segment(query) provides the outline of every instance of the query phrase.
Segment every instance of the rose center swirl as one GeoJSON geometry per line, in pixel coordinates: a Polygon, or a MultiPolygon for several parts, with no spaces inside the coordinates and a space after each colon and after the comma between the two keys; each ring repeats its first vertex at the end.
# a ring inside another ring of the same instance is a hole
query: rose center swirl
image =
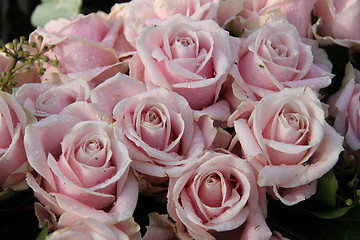
{"type": "Polygon", "coordinates": [[[84,146],[84,151],[91,154],[98,151],[102,148],[101,143],[100,145],[99,141],[95,140],[91,140],[87,142],[84,146]]]}
{"type": "Polygon", "coordinates": [[[137,134],[141,139],[145,143],[151,147],[162,150],[168,143],[170,138],[171,128],[171,124],[169,120],[168,111],[165,105],[159,102],[155,103],[149,98],[146,103],[144,102],[140,104],[134,112],[134,127],[137,134]]]}
{"type": "Polygon", "coordinates": [[[194,44],[193,40],[189,37],[181,37],[177,36],[175,39],[174,45],[177,46],[182,45],[180,46],[187,47],[190,45],[193,45],[194,44]]]}
{"type": "Polygon", "coordinates": [[[106,160],[105,156],[107,152],[106,148],[107,144],[105,139],[101,139],[100,135],[98,138],[91,138],[85,141],[81,146],[75,153],[75,156],[77,161],[88,166],[99,167],[104,165],[106,160]]]}
{"type": "Polygon", "coordinates": [[[210,207],[220,207],[227,200],[231,193],[234,186],[233,185],[230,181],[217,173],[213,173],[206,177],[206,178],[202,183],[199,188],[199,192],[198,193],[199,197],[204,204],[210,207]]]}
{"type": "Polygon", "coordinates": [[[157,125],[161,123],[162,121],[162,120],[159,116],[159,110],[155,108],[151,108],[145,115],[143,118],[143,121],[152,125],[157,125]]]}

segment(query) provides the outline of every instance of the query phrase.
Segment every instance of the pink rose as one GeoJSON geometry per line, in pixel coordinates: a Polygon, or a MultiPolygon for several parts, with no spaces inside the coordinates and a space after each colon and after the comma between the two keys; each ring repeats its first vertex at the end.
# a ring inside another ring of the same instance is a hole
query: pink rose
{"type": "Polygon", "coordinates": [[[97,12],[86,15],[80,14],[68,19],[62,18],[48,22],[43,28],[39,28],[35,31],[44,37],[45,42],[70,36],[75,36],[84,38],[90,41],[97,42],[107,47],[114,48],[120,57],[124,57],[130,55],[135,51],[124,38],[122,33],[123,29],[123,22],[119,19],[110,19],[106,13],[99,11],[97,12]]]}
{"type": "Polygon", "coordinates": [[[23,141],[24,134],[26,125],[37,120],[32,115],[26,112],[16,100],[14,96],[4,92],[0,91],[0,169],[0,199],[5,198],[8,193],[12,191],[19,191],[27,189],[28,187],[25,180],[26,172],[32,171],[27,161],[23,141]]]}
{"type": "Polygon", "coordinates": [[[208,151],[203,154],[197,161],[195,165],[180,177],[170,178],[168,194],[168,212],[170,217],[174,219],[178,236],[183,239],[270,239],[271,233],[265,222],[264,213],[259,205],[260,199],[265,200],[264,196],[260,196],[256,182],[255,174],[249,164],[244,160],[230,154],[219,153],[208,151]]]}
{"type": "Polygon", "coordinates": [[[62,113],[51,115],[33,124],[27,126],[24,138],[24,143],[29,163],[38,174],[37,178],[29,174],[27,180],[28,184],[34,191],[35,195],[42,204],[50,207],[53,212],[60,215],[66,212],[70,212],[81,218],[92,217],[104,223],[114,223],[131,217],[137,202],[138,186],[134,176],[129,172],[130,160],[126,147],[119,141],[115,139],[112,125],[105,121],[101,121],[96,118],[103,116],[101,112],[96,112],[92,114],[95,118],[85,120],[71,115],[64,114],[64,112],[72,112],[75,105],[77,114],[88,117],[91,108],[85,107],[86,103],[80,103],[66,107],[62,113]]]}
{"type": "Polygon", "coordinates": [[[73,19],[59,19],[48,23],[42,28],[37,28],[30,36],[30,41],[37,42],[40,34],[43,38],[43,44],[48,45],[55,45],[55,47],[49,50],[46,54],[50,59],[58,59],[61,65],[60,67],[55,67],[50,64],[44,63],[46,70],[45,75],[41,78],[45,80],[51,77],[51,73],[59,73],[66,74],[71,79],[75,79],[82,78],[92,83],[91,88],[119,72],[125,72],[129,69],[125,66],[118,59],[133,54],[133,49],[121,53],[117,46],[126,48],[124,41],[118,40],[119,30],[121,33],[121,20],[107,21],[107,14],[99,12],[98,14],[93,13],[85,16],[80,14],[73,19]]]}
{"type": "Polygon", "coordinates": [[[277,10],[285,15],[285,19],[289,21],[293,25],[295,26],[300,36],[305,38],[312,37],[311,31],[312,11],[317,1],[318,0],[307,0],[303,1],[293,0],[284,0],[280,1],[276,0],[268,0],[263,10],[267,13],[277,10]]]}
{"type": "MultiPolygon", "coordinates": [[[[256,29],[266,24],[269,20],[271,16],[262,16],[265,14],[261,11],[265,6],[268,0],[227,0],[222,3],[223,6],[234,5],[230,8],[226,7],[227,12],[230,16],[225,27],[227,29],[236,36],[247,36],[256,29]]],[[[276,18],[278,15],[275,15],[276,18]]]]}
{"type": "Polygon", "coordinates": [[[360,148],[360,81],[360,73],[356,68],[355,70],[349,62],[346,67],[345,76],[343,80],[343,85],[341,89],[335,94],[331,96],[328,102],[329,106],[329,111],[332,116],[335,117],[334,127],[341,135],[345,137],[345,142],[347,147],[357,152],[360,148]]]}
{"type": "Polygon", "coordinates": [[[223,6],[230,3],[235,6],[232,8],[231,17],[226,28],[235,34],[243,36],[247,36],[252,32],[261,27],[277,20],[284,19],[288,20],[291,24],[295,26],[301,37],[311,37],[311,13],[316,1],[316,0],[299,1],[295,0],[227,0],[222,2],[223,6]],[[234,2],[244,7],[242,8],[237,7],[234,2]],[[233,11],[237,8],[238,12],[233,11]]]}
{"type": "Polygon", "coordinates": [[[318,0],[314,9],[314,15],[321,19],[321,25],[319,30],[320,36],[329,36],[338,39],[360,40],[360,31],[355,29],[359,29],[356,27],[360,21],[360,2],[357,0],[318,0]]]}
{"type": "Polygon", "coordinates": [[[44,65],[47,70],[42,78],[44,79],[48,78],[51,73],[57,73],[59,72],[68,75],[70,79],[82,78],[92,83],[91,88],[99,84],[108,78],[119,72],[123,72],[124,68],[119,61],[118,56],[114,49],[107,47],[95,42],[92,42],[86,39],[72,36],[65,37],[67,38],[52,41],[48,43],[57,45],[46,54],[51,59],[58,59],[61,65],[61,68],[51,67],[53,66],[44,65]]]}
{"type": "Polygon", "coordinates": [[[59,229],[52,233],[45,238],[48,240],[64,240],[83,239],[94,240],[98,239],[107,240],[127,240],[131,239],[133,240],[137,239],[141,239],[138,225],[134,223],[129,222],[121,222],[115,225],[107,225],[101,222],[94,218],[86,218],[67,227],[59,229]],[[133,233],[134,229],[138,233],[136,234],[133,233]],[[126,229],[122,229],[125,225],[126,229]],[[130,232],[131,235],[127,234],[130,232]]]}
{"type": "Polygon", "coordinates": [[[166,19],[174,15],[179,14],[190,17],[195,20],[216,19],[219,2],[219,0],[194,0],[190,1],[174,0],[133,0],[126,3],[114,4],[109,15],[111,19],[122,19],[124,22],[124,34],[127,40],[136,49],[136,39],[141,33],[143,29],[150,25],[157,24],[166,19]]]}
{"type": "Polygon", "coordinates": [[[335,164],[341,151],[343,139],[325,120],[325,112],[315,92],[309,88],[295,88],[291,89],[285,89],[275,94],[264,97],[257,104],[249,103],[254,106],[252,111],[244,105],[250,104],[244,101],[229,119],[229,126],[235,126],[236,137],[239,141],[245,157],[259,173],[257,182],[261,187],[266,186],[283,202],[288,205],[294,204],[311,196],[316,190],[316,180],[329,171],[335,164]],[[252,114],[247,119],[248,113],[252,114]]]}
{"type": "Polygon", "coordinates": [[[185,99],[176,93],[167,90],[163,88],[158,88],[121,100],[114,108],[113,114],[115,121],[115,134],[116,138],[125,144],[133,161],[131,166],[138,171],[151,176],[162,177],[169,175],[178,175],[204,150],[205,145],[205,141],[199,127],[195,122],[193,118],[193,112],[185,99]]]}
{"type": "Polygon", "coordinates": [[[98,12],[87,15],[80,14],[68,19],[62,18],[48,22],[43,28],[39,27],[36,31],[44,37],[44,41],[46,42],[51,39],[54,39],[69,36],[77,36],[82,37],[95,42],[100,42],[107,46],[112,47],[116,38],[119,29],[121,25],[120,22],[114,23],[112,26],[107,20],[107,15],[103,12],[98,12]]]}
{"type": "Polygon", "coordinates": [[[303,43],[295,28],[285,20],[281,20],[270,24],[259,29],[239,44],[239,51],[237,67],[232,73],[235,80],[233,84],[233,94],[238,95],[237,98],[242,100],[247,99],[258,100],[267,95],[280,91],[285,88],[304,87],[310,87],[316,91],[327,86],[331,83],[332,74],[326,70],[324,70],[315,64],[315,60],[321,62],[328,61],[325,53],[320,51],[314,51],[314,56],[312,50],[312,46],[307,44],[303,43]]]}
{"type": "Polygon", "coordinates": [[[157,25],[150,26],[143,30],[137,41],[137,50],[138,54],[132,60],[130,67],[130,73],[135,70],[134,77],[144,81],[149,86],[161,86],[174,91],[186,98],[193,109],[200,109],[214,103],[218,98],[221,87],[225,80],[227,79],[231,64],[232,58],[230,46],[230,38],[228,33],[211,20],[195,21],[190,18],[180,15],[175,15],[157,25]],[[141,68],[144,68],[144,75],[139,74],[141,68]]]}
{"type": "Polygon", "coordinates": [[[37,117],[42,118],[46,117],[52,114],[56,114],[61,112],[65,107],[75,102],[80,101],[87,101],[90,96],[90,88],[87,82],[82,79],[71,81],[70,82],[58,85],[49,83],[40,83],[24,84],[19,88],[15,90],[15,96],[20,103],[29,111],[37,117]]]}

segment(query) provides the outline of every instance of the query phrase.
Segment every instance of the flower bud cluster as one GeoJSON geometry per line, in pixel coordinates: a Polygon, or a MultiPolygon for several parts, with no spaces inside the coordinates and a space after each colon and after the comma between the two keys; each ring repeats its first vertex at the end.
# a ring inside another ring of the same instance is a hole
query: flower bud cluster
{"type": "Polygon", "coordinates": [[[42,66],[43,62],[49,63],[56,67],[61,65],[55,56],[55,60],[50,60],[48,56],[44,54],[54,47],[54,45],[47,46],[47,45],[42,46],[43,38],[41,35],[37,38],[37,42],[31,42],[27,41],[25,37],[20,37],[20,39],[15,39],[11,42],[4,44],[1,41],[0,44],[1,51],[9,60],[9,65],[0,75],[0,90],[11,93],[13,88],[16,86],[17,82],[14,78],[14,76],[18,71],[29,72],[33,68],[37,68],[38,73],[40,76],[44,75],[46,69],[42,66]]]}

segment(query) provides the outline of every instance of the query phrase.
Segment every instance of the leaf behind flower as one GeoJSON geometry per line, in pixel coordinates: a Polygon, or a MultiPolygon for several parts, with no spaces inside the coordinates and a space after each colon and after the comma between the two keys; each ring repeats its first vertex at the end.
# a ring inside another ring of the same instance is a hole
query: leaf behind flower
{"type": "Polygon", "coordinates": [[[61,18],[69,18],[75,15],[79,14],[82,4],[82,0],[41,0],[41,4],[36,7],[31,16],[31,24],[36,27],[39,26],[43,26],[51,20],[55,20],[61,18]]]}
{"type": "Polygon", "coordinates": [[[267,223],[272,230],[278,231],[285,237],[295,240],[311,240],[316,239],[339,240],[360,240],[360,206],[352,207],[348,209],[338,209],[340,215],[346,210],[346,213],[340,217],[334,218],[336,211],[330,214],[331,217],[327,219],[318,217],[308,211],[304,211],[302,204],[291,206],[286,206],[278,201],[270,200],[269,202],[267,223]]]}
{"type": "Polygon", "coordinates": [[[327,207],[334,208],[336,207],[336,195],[339,185],[338,187],[338,182],[334,174],[333,170],[331,170],[321,178],[318,181],[317,191],[315,195],[314,194],[313,199],[317,201],[318,203],[327,207]]]}
{"type": "Polygon", "coordinates": [[[37,237],[36,240],[45,240],[48,235],[48,231],[47,222],[44,227],[43,227],[41,231],[37,237]]]}
{"type": "Polygon", "coordinates": [[[346,207],[338,208],[332,210],[322,211],[307,211],[309,212],[320,218],[325,219],[333,219],[341,217],[347,213],[352,207],[351,205],[350,207],[346,207]]]}

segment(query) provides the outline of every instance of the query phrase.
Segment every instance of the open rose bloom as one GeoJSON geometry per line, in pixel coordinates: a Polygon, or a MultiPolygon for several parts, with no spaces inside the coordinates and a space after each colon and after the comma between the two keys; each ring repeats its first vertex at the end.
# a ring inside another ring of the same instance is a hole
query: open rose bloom
{"type": "Polygon", "coordinates": [[[149,87],[156,86],[166,87],[186,98],[192,109],[201,109],[214,103],[218,99],[221,87],[227,78],[230,69],[232,56],[231,54],[229,33],[219,27],[213,20],[195,21],[190,18],[180,15],[175,15],[156,25],[152,25],[143,30],[136,43],[138,57],[135,57],[130,65],[130,72],[138,71],[134,73],[135,77],[145,82],[149,87]]]}
{"type": "MultiPolygon", "coordinates": [[[[263,97],[277,92],[286,88],[303,87],[309,87],[316,91],[327,86],[331,83],[332,74],[327,70],[315,64],[315,57],[311,46],[302,41],[295,27],[285,20],[280,20],[260,28],[245,39],[238,38],[237,51],[237,65],[232,72],[234,79],[230,94],[234,94],[238,100],[259,100],[263,97]]],[[[316,53],[316,58],[327,58],[321,51],[316,53]]]]}
{"type": "Polygon", "coordinates": [[[360,2],[356,0],[318,0],[315,7],[313,12],[315,16],[319,18],[316,24],[314,24],[313,29],[315,36],[318,40],[327,44],[336,43],[347,47],[351,47],[359,49],[360,43],[360,35],[359,31],[353,29],[354,24],[358,24],[360,21],[360,2]]]}
{"type": "Polygon", "coordinates": [[[264,220],[265,213],[262,208],[265,199],[264,192],[259,192],[257,187],[255,175],[249,164],[244,160],[230,154],[211,152],[204,153],[199,159],[194,167],[178,178],[170,178],[168,197],[168,213],[176,222],[176,228],[181,239],[226,239],[230,238],[243,239],[270,239],[271,233],[264,220]]]}
{"type": "MultiPolygon", "coordinates": [[[[337,162],[339,153],[343,150],[342,145],[343,139],[325,120],[325,112],[314,91],[309,88],[282,89],[279,93],[262,98],[258,103],[251,103],[251,107],[240,106],[229,119],[229,124],[235,126],[236,137],[239,141],[245,156],[259,173],[257,182],[261,186],[269,187],[269,191],[287,205],[291,205],[308,198],[316,192],[316,180],[329,171],[337,162]],[[247,115],[244,111],[251,112],[248,119],[241,117],[247,115]]],[[[248,105],[245,101],[242,105],[248,105]]]]}
{"type": "MultiPolygon", "coordinates": [[[[311,22],[311,13],[317,0],[297,1],[299,0],[227,0],[220,3],[220,8],[225,8],[228,16],[225,28],[236,35],[242,37],[247,36],[258,29],[268,24],[281,19],[285,19],[295,26],[301,37],[308,37],[312,34],[310,32],[311,22]]],[[[226,12],[223,9],[222,12],[226,12]]]]}
{"type": "Polygon", "coordinates": [[[16,101],[15,97],[7,93],[0,91],[0,169],[0,199],[5,197],[13,191],[20,191],[29,188],[25,181],[26,172],[31,171],[31,167],[29,166],[25,152],[23,140],[26,125],[37,120],[29,112],[25,112],[21,105],[16,101]]]}
{"type": "MultiPolygon", "coordinates": [[[[115,4],[112,8],[110,14],[110,19],[121,19],[124,23],[124,35],[127,41],[136,49],[136,39],[141,33],[143,29],[150,25],[157,24],[170,17],[177,14],[190,17],[195,20],[217,19],[217,12],[220,0],[208,0],[204,1],[200,0],[185,1],[181,0],[180,1],[176,0],[168,1],[170,0],[134,0],[126,3],[115,4]]],[[[222,15],[220,18],[224,18],[222,15]]]]}
{"type": "Polygon", "coordinates": [[[87,101],[90,96],[90,87],[85,79],[78,79],[67,83],[58,85],[49,83],[45,84],[41,83],[34,83],[26,84],[17,89],[16,88],[15,97],[21,104],[23,106],[35,116],[39,119],[55,114],[59,113],[67,106],[75,102],[82,101],[87,101]]]}
{"type": "MultiPolygon", "coordinates": [[[[318,180],[331,171],[336,175],[338,161],[348,156],[357,157],[360,150],[360,86],[359,61],[355,46],[359,41],[359,0],[133,0],[114,4],[108,14],[102,11],[53,20],[31,32],[17,64],[11,56],[11,44],[4,45],[0,58],[0,88],[12,85],[4,82],[7,71],[15,71],[13,80],[19,82],[10,93],[0,92],[0,200],[11,197],[13,192],[30,189],[38,200],[34,208],[40,227],[47,226],[49,233],[48,239],[70,239],[189,240],[230,239],[253,240],[285,239],[290,235],[275,228],[276,222],[271,214],[277,205],[286,209],[315,195],[322,182],[318,180]],[[338,75],[332,48],[324,47],[329,37],[350,48],[339,50],[350,58],[341,86],[336,81],[338,75]],[[36,56],[31,55],[46,46],[44,55],[31,66],[27,66],[36,56]],[[15,69],[24,63],[25,69],[15,69]]],[[[360,203],[354,186],[354,205],[360,203]]]]}
{"type": "Polygon", "coordinates": [[[201,154],[205,146],[204,139],[198,124],[194,121],[193,112],[186,100],[175,92],[171,92],[164,88],[157,88],[125,99],[121,101],[115,106],[113,115],[116,120],[115,129],[115,138],[122,141],[129,150],[129,154],[133,160],[132,167],[138,171],[145,174],[156,177],[163,177],[175,175],[179,175],[192,165],[197,156],[201,154]]]}
{"type": "MultiPolygon", "coordinates": [[[[104,223],[111,224],[130,218],[135,207],[138,192],[138,188],[135,178],[129,171],[131,161],[125,146],[114,138],[113,127],[108,122],[97,119],[84,120],[72,115],[63,114],[53,115],[27,127],[24,139],[28,160],[30,164],[38,174],[37,178],[32,175],[28,175],[27,182],[34,191],[36,196],[42,204],[50,206],[52,211],[59,216],[65,213],[70,213],[81,218],[92,217],[104,223]]],[[[80,112],[83,108],[79,108],[75,111],[80,112]]]]}
{"type": "Polygon", "coordinates": [[[335,118],[334,127],[341,135],[345,137],[346,146],[356,152],[360,150],[360,72],[352,67],[353,66],[348,62],[346,69],[346,74],[343,80],[342,88],[328,100],[330,114],[335,118]]]}
{"type": "Polygon", "coordinates": [[[44,27],[40,27],[30,34],[30,40],[35,41],[40,34],[43,38],[43,44],[53,44],[56,46],[45,54],[52,59],[58,59],[61,64],[61,68],[54,67],[50,64],[46,65],[46,74],[42,77],[42,81],[47,81],[64,82],[81,78],[91,83],[92,88],[119,72],[127,71],[127,67],[122,64],[120,58],[132,55],[134,50],[122,36],[122,32],[123,28],[122,21],[113,21],[109,19],[107,14],[100,12],[84,15],[80,14],[70,19],[61,19],[49,21],[44,27]],[[52,74],[57,74],[66,75],[60,80],[54,81],[52,74]]]}

